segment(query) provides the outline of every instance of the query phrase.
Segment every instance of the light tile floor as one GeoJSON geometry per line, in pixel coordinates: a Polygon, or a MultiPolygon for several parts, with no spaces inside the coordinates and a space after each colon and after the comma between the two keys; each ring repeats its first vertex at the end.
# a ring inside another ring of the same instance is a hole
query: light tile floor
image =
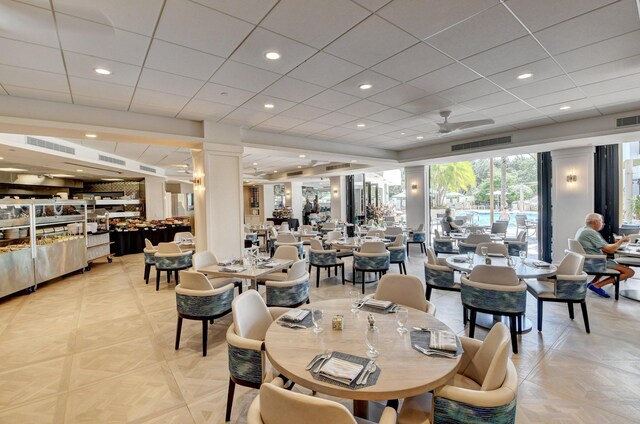
{"type": "MultiPolygon", "coordinates": [[[[34,294],[13,296],[0,301],[0,423],[88,423],[111,422],[160,423],[223,423],[228,379],[225,332],[232,318],[228,315],[210,327],[208,357],[201,357],[201,327],[199,322],[185,321],[180,351],[173,349],[176,325],[174,286],[162,283],[160,292],[155,292],[154,284],[144,285],[142,255],[115,258],[113,264],[97,263],[90,272],[76,274],[40,286],[34,294]]],[[[514,356],[521,382],[518,396],[517,419],[518,423],[640,423],[640,342],[638,324],[639,303],[622,298],[618,301],[598,298],[589,293],[588,303],[592,333],[586,335],[579,307],[574,321],[569,320],[566,306],[562,304],[545,304],[543,332],[532,331],[520,337],[520,354],[514,356]]],[[[434,291],[432,298],[438,309],[437,316],[459,334],[464,334],[461,303],[457,293],[434,291]]],[[[337,278],[325,278],[318,290],[312,278],[311,301],[345,296],[352,285],[342,286],[337,278]]],[[[237,387],[232,422],[244,423],[247,409],[257,391],[237,387]]],[[[423,255],[414,252],[407,264],[409,273],[423,277],[423,255]]],[[[535,323],[536,313],[535,300],[529,297],[528,315],[535,323]]],[[[376,285],[367,285],[367,293],[373,292],[376,285]]],[[[484,337],[485,331],[479,330],[476,337],[484,337]]],[[[628,283],[640,288],[640,281],[628,283]]]]}

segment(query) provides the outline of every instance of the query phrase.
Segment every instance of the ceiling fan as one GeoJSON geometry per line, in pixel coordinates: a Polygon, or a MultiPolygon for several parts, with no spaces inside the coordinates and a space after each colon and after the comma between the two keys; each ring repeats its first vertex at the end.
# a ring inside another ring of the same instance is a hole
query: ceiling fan
{"type": "Polygon", "coordinates": [[[493,124],[496,122],[492,119],[487,119],[470,121],[456,122],[449,122],[448,119],[452,111],[442,111],[438,114],[444,119],[444,123],[437,123],[439,128],[438,134],[447,134],[456,131],[486,125],[493,124]]]}

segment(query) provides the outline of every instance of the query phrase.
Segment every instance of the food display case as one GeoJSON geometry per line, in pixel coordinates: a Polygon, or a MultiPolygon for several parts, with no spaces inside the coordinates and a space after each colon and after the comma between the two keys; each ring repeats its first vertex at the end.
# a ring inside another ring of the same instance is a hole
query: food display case
{"type": "Polygon", "coordinates": [[[33,205],[31,201],[10,199],[2,199],[0,203],[0,271],[0,297],[35,286],[34,265],[32,248],[34,235],[31,231],[33,214],[33,205]]]}

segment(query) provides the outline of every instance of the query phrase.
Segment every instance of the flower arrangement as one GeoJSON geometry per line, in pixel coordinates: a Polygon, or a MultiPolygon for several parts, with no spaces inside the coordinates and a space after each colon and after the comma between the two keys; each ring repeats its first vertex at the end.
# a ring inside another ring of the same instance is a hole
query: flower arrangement
{"type": "Polygon", "coordinates": [[[366,213],[368,221],[372,219],[378,224],[382,224],[385,216],[393,216],[394,212],[393,208],[387,205],[375,206],[369,203],[366,208],[366,213]]]}

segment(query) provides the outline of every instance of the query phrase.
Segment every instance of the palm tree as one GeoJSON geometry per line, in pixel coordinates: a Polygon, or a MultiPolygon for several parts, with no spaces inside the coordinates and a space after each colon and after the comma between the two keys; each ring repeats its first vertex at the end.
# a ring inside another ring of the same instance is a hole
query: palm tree
{"type": "Polygon", "coordinates": [[[444,205],[445,198],[447,192],[467,191],[476,186],[476,177],[470,162],[454,162],[445,164],[433,165],[430,167],[431,173],[431,187],[436,193],[436,202],[438,206],[444,205]]]}

